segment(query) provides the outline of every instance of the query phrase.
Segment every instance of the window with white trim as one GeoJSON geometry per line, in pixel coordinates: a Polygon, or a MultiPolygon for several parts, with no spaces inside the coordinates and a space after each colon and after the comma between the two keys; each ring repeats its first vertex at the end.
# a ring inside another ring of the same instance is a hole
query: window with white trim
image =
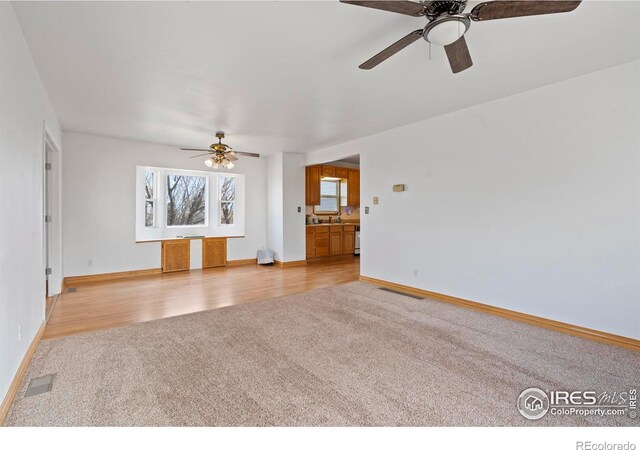
{"type": "Polygon", "coordinates": [[[207,177],[199,176],[191,176],[175,174],[168,174],[166,177],[166,227],[206,226],[208,214],[208,181],[207,177]]]}
{"type": "Polygon", "coordinates": [[[244,236],[245,226],[245,178],[243,174],[137,166],[136,171],[136,203],[135,236],[138,242],[150,241],[189,236],[216,236],[239,237],[244,236]]]}
{"type": "Polygon", "coordinates": [[[157,177],[155,172],[151,170],[145,171],[144,194],[144,204],[145,226],[147,228],[151,228],[155,227],[156,220],[156,208],[157,202],[156,195],[157,191],[156,184],[157,177]]]}
{"type": "Polygon", "coordinates": [[[236,190],[235,177],[221,176],[218,179],[218,196],[219,200],[220,222],[221,225],[233,225],[234,221],[234,217],[236,190]]]}
{"type": "Polygon", "coordinates": [[[338,214],[340,205],[340,179],[335,178],[323,177],[320,184],[320,204],[315,206],[314,207],[314,214],[338,214]]]}

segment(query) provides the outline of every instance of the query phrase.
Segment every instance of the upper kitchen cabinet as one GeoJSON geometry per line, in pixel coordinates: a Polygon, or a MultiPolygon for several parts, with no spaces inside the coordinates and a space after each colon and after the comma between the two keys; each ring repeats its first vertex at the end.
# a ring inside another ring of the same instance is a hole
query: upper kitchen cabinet
{"type": "Polygon", "coordinates": [[[354,169],[324,165],[306,166],[306,205],[313,206],[321,205],[321,181],[323,177],[327,177],[343,179],[347,179],[347,206],[353,206],[358,207],[360,202],[360,178],[358,169],[354,169]]]}
{"type": "Polygon", "coordinates": [[[321,174],[322,176],[331,177],[335,177],[335,168],[336,167],[323,165],[322,167],[321,165],[321,174]]]}
{"type": "Polygon", "coordinates": [[[320,190],[321,178],[321,166],[307,166],[306,169],[306,205],[319,205],[321,198],[320,190]]]}
{"type": "Polygon", "coordinates": [[[348,177],[348,171],[349,169],[342,167],[335,167],[335,176],[336,178],[347,179],[348,177]]]}
{"type": "Polygon", "coordinates": [[[347,186],[347,206],[359,206],[360,202],[360,171],[357,169],[348,169],[347,186]]]}

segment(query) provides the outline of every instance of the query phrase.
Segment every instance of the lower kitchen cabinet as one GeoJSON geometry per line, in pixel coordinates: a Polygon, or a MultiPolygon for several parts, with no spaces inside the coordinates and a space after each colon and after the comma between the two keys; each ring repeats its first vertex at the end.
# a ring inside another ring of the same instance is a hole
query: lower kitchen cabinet
{"type": "Polygon", "coordinates": [[[333,225],[315,226],[308,226],[306,229],[306,258],[309,259],[321,257],[353,254],[355,247],[355,225],[341,225],[333,225]]]}
{"type": "Polygon", "coordinates": [[[347,232],[345,231],[342,236],[342,254],[353,254],[355,247],[355,232],[347,232]]]}
{"type": "Polygon", "coordinates": [[[307,227],[306,232],[306,257],[307,259],[315,257],[315,233],[312,227],[307,227]]]}
{"type": "Polygon", "coordinates": [[[329,226],[330,230],[329,254],[332,256],[342,254],[342,226],[329,226]]]}
{"type": "Polygon", "coordinates": [[[329,230],[324,227],[316,227],[315,234],[315,238],[314,242],[315,244],[315,248],[314,252],[316,257],[329,256],[329,230]]]}

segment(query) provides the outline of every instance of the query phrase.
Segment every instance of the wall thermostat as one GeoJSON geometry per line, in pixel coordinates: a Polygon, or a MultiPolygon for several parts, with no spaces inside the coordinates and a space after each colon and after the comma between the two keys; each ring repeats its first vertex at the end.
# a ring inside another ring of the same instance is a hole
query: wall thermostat
{"type": "Polygon", "coordinates": [[[403,184],[396,184],[394,185],[393,186],[393,192],[401,192],[405,191],[405,185],[403,184]]]}

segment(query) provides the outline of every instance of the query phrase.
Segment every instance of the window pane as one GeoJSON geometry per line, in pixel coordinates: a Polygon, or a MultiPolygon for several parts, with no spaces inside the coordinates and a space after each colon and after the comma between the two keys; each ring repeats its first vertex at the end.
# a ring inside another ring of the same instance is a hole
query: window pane
{"type": "Polygon", "coordinates": [[[145,201],[145,227],[153,227],[154,225],[154,202],[152,201],[145,201]]]}
{"type": "Polygon", "coordinates": [[[219,185],[220,193],[219,197],[221,201],[235,201],[235,177],[219,177],[219,185]]]}
{"type": "Polygon", "coordinates": [[[174,175],[167,175],[167,226],[205,225],[206,212],[206,177],[174,175]]]}
{"type": "Polygon", "coordinates": [[[154,179],[155,173],[150,171],[149,171],[145,173],[145,198],[148,199],[153,199],[154,197],[154,179]]]}
{"type": "Polygon", "coordinates": [[[338,210],[338,204],[337,197],[323,197],[322,196],[320,205],[316,206],[315,209],[317,211],[330,211],[337,212],[338,210]]]}
{"type": "Polygon", "coordinates": [[[337,196],[338,190],[338,182],[336,181],[328,181],[322,180],[321,183],[321,196],[337,196]]]}
{"type": "Polygon", "coordinates": [[[234,202],[221,202],[221,225],[232,225],[234,218],[234,202]]]}

